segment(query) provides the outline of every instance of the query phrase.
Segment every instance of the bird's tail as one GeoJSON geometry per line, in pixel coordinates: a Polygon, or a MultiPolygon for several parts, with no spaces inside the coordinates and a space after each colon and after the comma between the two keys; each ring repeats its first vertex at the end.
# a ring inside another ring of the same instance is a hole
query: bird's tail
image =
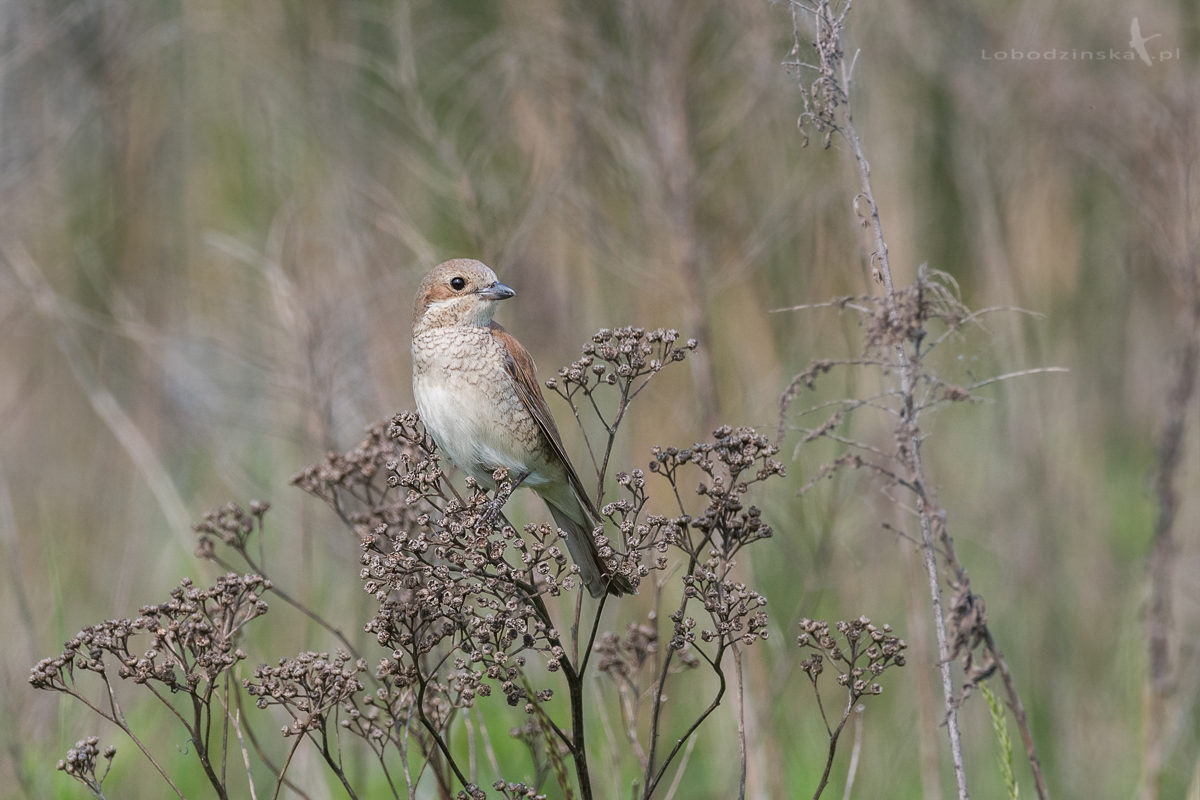
{"type": "MultiPolygon", "coordinates": [[[[603,563],[592,535],[592,527],[578,522],[567,512],[548,502],[547,504],[558,528],[565,532],[567,548],[573,560],[579,567],[585,586],[593,597],[602,597],[606,592],[613,595],[635,594],[636,590],[626,576],[614,573],[610,575],[603,563]]],[[[587,515],[580,506],[578,510],[580,516],[586,519],[587,515]]]]}

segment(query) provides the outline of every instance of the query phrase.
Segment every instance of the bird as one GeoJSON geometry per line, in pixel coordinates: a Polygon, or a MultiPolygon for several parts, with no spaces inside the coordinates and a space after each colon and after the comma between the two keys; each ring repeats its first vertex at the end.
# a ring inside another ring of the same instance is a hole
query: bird
{"type": "Polygon", "coordinates": [[[1158,37],[1162,34],[1154,34],[1148,37],[1143,37],[1141,33],[1140,24],[1138,19],[1135,15],[1131,22],[1131,35],[1130,46],[1147,65],[1153,65],[1153,61],[1146,48],[1146,43],[1158,37]]]}
{"type": "Polygon", "coordinates": [[[476,259],[457,258],[440,263],[425,276],[415,296],[412,333],[413,392],[419,416],[441,452],[485,488],[495,489],[494,471],[505,467],[514,485],[530,488],[544,500],[592,597],[636,593],[630,580],[603,565],[592,531],[603,522],[569,457],[537,380],[534,360],[516,338],[492,319],[499,302],[516,296],[515,290],[501,282],[490,268],[476,259]]]}

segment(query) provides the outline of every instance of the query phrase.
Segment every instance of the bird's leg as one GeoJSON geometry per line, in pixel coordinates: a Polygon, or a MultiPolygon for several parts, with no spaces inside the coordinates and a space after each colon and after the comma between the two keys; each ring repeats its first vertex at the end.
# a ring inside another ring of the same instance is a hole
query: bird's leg
{"type": "Polygon", "coordinates": [[[497,519],[501,517],[501,510],[506,501],[528,476],[528,472],[519,475],[516,480],[512,482],[507,492],[500,491],[499,486],[503,486],[503,482],[499,482],[496,496],[485,504],[476,526],[476,531],[486,531],[492,528],[497,519]]]}

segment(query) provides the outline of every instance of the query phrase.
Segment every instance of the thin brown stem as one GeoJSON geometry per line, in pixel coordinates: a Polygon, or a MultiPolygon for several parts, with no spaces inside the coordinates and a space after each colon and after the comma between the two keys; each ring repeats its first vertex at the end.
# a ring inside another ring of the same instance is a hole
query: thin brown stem
{"type": "Polygon", "coordinates": [[[60,690],[79,701],[101,717],[116,725],[128,736],[143,755],[180,798],[185,798],[185,796],[169,775],[127,724],[116,700],[115,695],[105,676],[101,676],[107,688],[111,713],[106,712],[93,703],[84,695],[67,687],[62,687],[60,690]]]}
{"type": "Polygon", "coordinates": [[[746,738],[744,680],[741,648],[736,645],[732,646],[735,671],[735,680],[737,707],[737,726],[740,768],[739,773],[739,800],[745,800],[747,777],[747,743],[746,738]]]}
{"type": "MultiPolygon", "coordinates": [[[[872,186],[869,163],[853,120],[849,95],[853,63],[847,65],[842,52],[841,29],[851,4],[848,0],[836,15],[829,0],[819,0],[810,7],[792,1],[796,56],[802,53],[798,19],[801,13],[812,13],[816,19],[820,72],[833,92],[833,104],[826,108],[828,130],[839,134],[849,145],[856,165],[860,184],[858,198],[865,207],[864,217],[873,238],[874,250],[870,255],[873,279],[883,286],[885,303],[891,324],[895,326],[899,319],[897,291],[888,256],[888,248],[872,186]],[[831,116],[837,107],[841,107],[841,122],[831,116]]],[[[898,437],[903,443],[901,460],[908,473],[907,482],[916,495],[922,535],[922,546],[937,637],[947,731],[960,800],[969,799],[952,672],[952,653],[947,639],[932,515],[939,512],[926,496],[926,482],[920,453],[921,435],[914,406],[917,375],[914,361],[919,355],[920,338],[913,342],[912,358],[907,349],[909,342],[901,339],[892,346],[903,406],[897,429],[898,437]]]]}
{"type": "Polygon", "coordinates": [[[276,776],[277,782],[281,782],[298,795],[306,800],[311,800],[310,796],[297,785],[285,777],[282,770],[276,767],[273,761],[263,748],[245,714],[242,698],[242,693],[237,693],[235,697],[237,702],[237,713],[241,721],[240,730],[244,730],[246,736],[260,761],[276,776]]]}
{"type": "Polygon", "coordinates": [[[862,749],[863,735],[863,713],[861,707],[855,711],[856,715],[855,722],[854,737],[843,796],[843,800],[849,800],[855,781],[862,749]]]}
{"type": "Polygon", "coordinates": [[[1145,616],[1148,660],[1148,673],[1144,690],[1143,782],[1141,796],[1146,800],[1152,800],[1159,795],[1158,785],[1164,762],[1164,738],[1168,725],[1166,714],[1175,690],[1175,670],[1171,662],[1172,596],[1178,547],[1175,531],[1175,522],[1180,504],[1179,490],[1176,484],[1185,451],[1187,416],[1195,393],[1200,360],[1200,265],[1192,289],[1196,296],[1181,324],[1181,345],[1167,395],[1166,411],[1153,483],[1158,508],[1147,568],[1150,590],[1145,616]]]}
{"type": "Polygon", "coordinates": [[[1034,779],[1038,797],[1042,800],[1048,800],[1049,792],[1034,745],[1032,734],[1025,709],[1006,661],[995,642],[990,630],[985,629],[985,644],[995,663],[1006,693],[1008,705],[1014,716],[1018,727],[1034,779]]]}
{"type": "MultiPolygon", "coordinates": [[[[684,732],[678,739],[657,770],[650,774],[654,767],[653,758],[657,738],[652,740],[649,765],[642,795],[643,800],[648,800],[651,796],[675,757],[700,726],[716,709],[720,705],[727,687],[725,675],[721,669],[720,664],[724,649],[724,643],[718,649],[717,655],[710,662],[719,682],[717,691],[712,701],[684,732]]],[[[655,702],[661,706],[661,695],[656,695],[655,702]]]]}

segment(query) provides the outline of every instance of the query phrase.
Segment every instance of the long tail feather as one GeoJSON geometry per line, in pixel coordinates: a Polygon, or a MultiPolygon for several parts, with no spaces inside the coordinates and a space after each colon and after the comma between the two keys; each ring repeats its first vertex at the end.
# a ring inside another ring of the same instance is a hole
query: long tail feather
{"type": "Polygon", "coordinates": [[[578,523],[565,511],[557,507],[552,503],[547,503],[557,526],[566,533],[566,544],[571,557],[578,566],[585,585],[592,596],[599,598],[607,592],[614,595],[630,594],[635,593],[634,587],[623,575],[608,576],[602,563],[592,535],[592,528],[578,523]]]}

